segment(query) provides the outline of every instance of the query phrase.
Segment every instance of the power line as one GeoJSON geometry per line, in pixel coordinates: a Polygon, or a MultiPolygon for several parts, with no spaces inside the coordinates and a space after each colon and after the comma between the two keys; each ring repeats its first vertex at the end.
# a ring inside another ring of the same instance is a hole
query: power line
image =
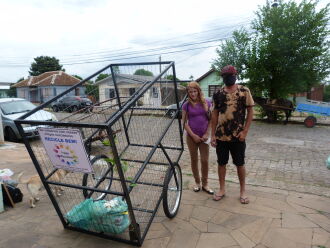
{"type": "MultiPolygon", "coordinates": [[[[114,59],[122,57],[127,57],[127,55],[135,55],[143,53],[147,53],[157,51],[167,50],[181,47],[197,45],[201,44],[210,43],[222,40],[224,38],[215,38],[211,37],[214,39],[204,40],[196,40],[196,42],[186,43],[181,43],[183,44],[162,47],[158,47],[149,49],[135,51],[119,52],[130,48],[126,48],[108,52],[104,56],[91,56],[84,58],[79,58],[79,56],[85,56],[83,55],[72,55],[75,57],[69,57],[60,63],[64,65],[71,64],[76,62],[80,62],[83,60],[89,60],[87,61],[95,60],[96,62],[100,60],[110,59],[114,59]]],[[[217,31],[222,31],[227,30],[230,28],[232,29],[239,26],[242,23],[234,24],[236,25],[225,26],[218,28],[207,30],[202,32],[186,35],[183,37],[190,37],[194,35],[200,35],[202,39],[204,35],[199,34],[205,33],[216,30],[217,31]]],[[[16,61],[3,61],[0,64],[1,67],[22,67],[26,66],[24,62],[16,61]],[[5,65],[1,65],[5,62],[5,65]]],[[[94,53],[88,53],[91,54],[96,54],[94,53]]],[[[106,53],[105,51],[101,53],[106,53]]],[[[176,38],[171,38],[174,39],[176,38]]],[[[153,55],[148,55],[151,56],[153,55]]]]}

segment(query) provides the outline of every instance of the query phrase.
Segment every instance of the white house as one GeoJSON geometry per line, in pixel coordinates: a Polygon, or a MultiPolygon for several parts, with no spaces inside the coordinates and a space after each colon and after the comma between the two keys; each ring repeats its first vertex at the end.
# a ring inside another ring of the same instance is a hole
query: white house
{"type": "MultiPolygon", "coordinates": [[[[160,79],[144,94],[140,101],[138,101],[138,105],[144,105],[148,106],[157,107],[166,106],[175,102],[174,93],[174,82],[166,79],[160,79]]],[[[144,83],[150,82],[150,83],[154,80],[153,76],[132,75],[128,74],[116,74],[115,78],[121,100],[123,102],[133,95],[144,83]]],[[[99,101],[102,102],[115,97],[115,89],[113,81],[112,76],[110,76],[95,83],[99,86],[99,101]]],[[[179,85],[178,84],[178,88],[181,93],[185,88],[179,85]]],[[[116,98],[112,101],[108,101],[112,104],[116,103],[116,98]]]]}

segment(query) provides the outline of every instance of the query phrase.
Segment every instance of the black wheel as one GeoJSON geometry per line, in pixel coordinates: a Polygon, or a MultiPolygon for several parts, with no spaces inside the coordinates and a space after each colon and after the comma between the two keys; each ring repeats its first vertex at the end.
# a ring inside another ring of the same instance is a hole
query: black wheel
{"type": "Polygon", "coordinates": [[[317,121],[317,119],[313,116],[310,116],[306,117],[304,121],[304,125],[309,128],[310,128],[314,127],[317,121]]]}
{"type": "MultiPolygon", "coordinates": [[[[109,161],[107,156],[103,155],[98,155],[91,160],[91,164],[93,168],[94,172],[90,174],[84,174],[82,184],[82,186],[84,186],[101,189],[104,190],[109,190],[111,186],[112,182],[113,174],[113,165],[109,161]]],[[[105,198],[106,194],[106,193],[97,192],[93,192],[90,190],[83,189],[83,194],[85,198],[92,198],[95,200],[101,200],[105,198]]]]}
{"type": "Polygon", "coordinates": [[[165,178],[164,182],[163,195],[163,207],[165,215],[169,218],[171,218],[175,217],[178,212],[180,204],[182,193],[182,174],[180,166],[178,164],[174,164],[174,168],[170,167],[167,172],[165,178]]]}
{"type": "Polygon", "coordinates": [[[77,112],[79,110],[78,106],[75,105],[71,107],[71,112],[77,112]]]}
{"type": "Polygon", "coordinates": [[[168,115],[170,118],[174,118],[176,113],[176,110],[170,110],[168,111],[168,115]]]}
{"type": "Polygon", "coordinates": [[[52,110],[55,112],[58,112],[59,110],[60,109],[56,106],[52,106],[52,110]]]}
{"type": "Polygon", "coordinates": [[[17,142],[18,140],[17,136],[13,130],[12,128],[8,127],[5,130],[5,131],[4,135],[6,140],[14,142],[17,142]]]}

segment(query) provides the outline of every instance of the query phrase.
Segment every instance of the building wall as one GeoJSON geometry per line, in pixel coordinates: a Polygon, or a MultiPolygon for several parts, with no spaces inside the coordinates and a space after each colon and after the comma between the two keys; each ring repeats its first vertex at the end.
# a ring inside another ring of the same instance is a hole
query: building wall
{"type": "MultiPolygon", "coordinates": [[[[161,95],[160,88],[159,84],[155,84],[153,88],[152,86],[149,90],[148,89],[141,99],[144,105],[160,106],[161,104],[161,95]]],[[[118,86],[119,96],[121,97],[121,101],[125,101],[131,96],[130,89],[134,88],[136,92],[141,86],[141,84],[134,84],[128,83],[126,84],[119,84],[118,86]]],[[[100,102],[102,102],[109,99],[110,97],[110,91],[114,90],[114,86],[113,86],[106,81],[99,84],[99,96],[100,102]]],[[[118,101],[114,100],[110,102],[108,103],[110,104],[114,104],[118,101]]]]}
{"type": "MultiPolygon", "coordinates": [[[[296,96],[296,103],[302,102],[306,101],[306,99],[317,101],[323,101],[324,91],[324,85],[321,85],[317,87],[313,87],[310,91],[311,92],[305,92],[297,93],[296,96]]],[[[289,100],[293,100],[293,96],[292,95],[288,97],[289,100]]]]}
{"type": "MultiPolygon", "coordinates": [[[[23,98],[29,101],[36,103],[43,103],[53,98],[71,87],[72,86],[43,86],[39,87],[24,87],[16,88],[17,96],[19,98],[23,98]]],[[[86,96],[85,91],[85,87],[81,86],[83,87],[78,87],[79,91],[79,94],[74,90],[71,91],[66,95],[71,96],[77,95],[82,96],[86,96]]]]}
{"type": "Polygon", "coordinates": [[[318,101],[323,101],[324,89],[324,85],[322,85],[318,87],[313,87],[308,95],[307,94],[308,99],[318,101]]]}
{"type": "Polygon", "coordinates": [[[27,87],[22,87],[20,88],[16,88],[17,97],[19,98],[23,98],[24,99],[29,100],[29,88],[27,87]]]}
{"type": "Polygon", "coordinates": [[[224,83],[223,82],[221,78],[217,73],[218,72],[213,72],[206,77],[202,79],[199,83],[205,97],[212,97],[211,93],[209,91],[210,85],[216,86],[220,86],[224,83]]]}

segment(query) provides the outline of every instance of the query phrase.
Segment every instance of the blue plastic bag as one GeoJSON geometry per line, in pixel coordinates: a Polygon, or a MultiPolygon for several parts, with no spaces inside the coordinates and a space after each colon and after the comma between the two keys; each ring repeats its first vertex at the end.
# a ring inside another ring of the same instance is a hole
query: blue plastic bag
{"type": "Polygon", "coordinates": [[[126,202],[122,200],[122,197],[117,197],[109,201],[104,201],[106,200],[98,201],[94,202],[93,209],[92,217],[92,221],[94,228],[98,231],[100,231],[119,234],[123,232],[129,225],[130,223],[128,215],[128,208],[126,202]]]}
{"type": "Polygon", "coordinates": [[[68,212],[66,216],[68,222],[74,226],[88,230],[100,232],[104,232],[118,234],[123,232],[127,229],[130,224],[130,220],[128,214],[128,208],[126,203],[121,197],[117,197],[109,201],[104,200],[98,201],[93,201],[92,199],[88,199],[77,205],[68,212]]]}
{"type": "Polygon", "coordinates": [[[90,229],[91,211],[93,203],[93,199],[86,199],[86,200],[75,206],[68,212],[65,216],[69,223],[76,227],[88,230],[90,229]]]}

